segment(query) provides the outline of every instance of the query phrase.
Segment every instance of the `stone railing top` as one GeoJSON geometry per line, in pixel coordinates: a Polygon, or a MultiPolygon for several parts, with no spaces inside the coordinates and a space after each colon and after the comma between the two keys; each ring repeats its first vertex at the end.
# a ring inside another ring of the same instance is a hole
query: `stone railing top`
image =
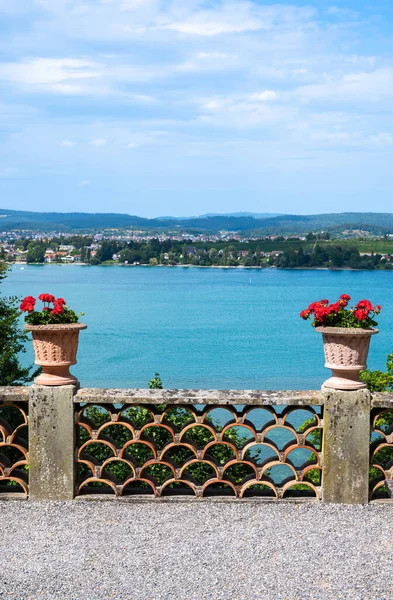
{"type": "MultiPolygon", "coordinates": [[[[203,404],[226,405],[238,404],[255,405],[325,405],[326,392],[303,390],[203,390],[173,389],[159,390],[155,389],[89,388],[81,388],[76,394],[73,400],[77,403],[139,404],[203,404]]],[[[0,386],[0,402],[28,402],[30,386],[0,386]]],[[[377,408],[393,408],[393,392],[372,393],[371,406],[377,408]]]]}
{"type": "Polygon", "coordinates": [[[29,396],[29,387],[15,386],[5,386],[0,388],[0,402],[28,402],[29,396]]]}
{"type": "Polygon", "coordinates": [[[116,389],[94,388],[83,388],[78,391],[74,398],[75,403],[85,403],[98,404],[102,403],[113,404],[167,404],[196,405],[200,404],[225,405],[303,405],[324,405],[324,396],[318,391],[305,391],[289,390],[285,391],[251,390],[216,390],[160,389],[116,389]]]}
{"type": "Polygon", "coordinates": [[[372,407],[381,408],[393,408],[393,393],[385,392],[381,392],[379,393],[373,393],[372,396],[371,405],[372,407]]]}

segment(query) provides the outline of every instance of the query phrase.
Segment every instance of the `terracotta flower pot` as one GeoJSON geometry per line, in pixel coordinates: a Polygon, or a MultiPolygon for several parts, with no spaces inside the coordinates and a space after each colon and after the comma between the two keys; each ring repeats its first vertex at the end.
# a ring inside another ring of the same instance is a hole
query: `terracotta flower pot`
{"type": "Polygon", "coordinates": [[[323,387],[341,390],[357,390],[367,388],[366,384],[360,380],[359,374],[361,370],[365,369],[367,360],[371,336],[380,332],[376,329],[344,328],[334,327],[317,327],[316,331],[322,333],[325,357],[325,367],[332,370],[332,377],[324,382],[323,387]]]}
{"type": "Polygon", "coordinates": [[[73,385],[78,384],[78,380],[69,371],[69,367],[77,362],[76,357],[78,345],[79,331],[87,328],[87,325],[79,323],[70,323],[68,324],[38,325],[25,324],[25,330],[32,332],[33,344],[35,356],[35,364],[42,366],[42,372],[39,376],[35,378],[34,383],[41,385],[52,386],[73,385]]]}

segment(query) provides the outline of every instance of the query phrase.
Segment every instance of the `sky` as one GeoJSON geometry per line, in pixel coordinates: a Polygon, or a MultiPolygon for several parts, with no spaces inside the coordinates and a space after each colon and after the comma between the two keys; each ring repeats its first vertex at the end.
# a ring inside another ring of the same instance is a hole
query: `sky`
{"type": "Polygon", "coordinates": [[[393,212],[393,0],[319,0],[278,2],[251,0],[0,0],[0,208],[46,211],[122,212],[150,217],[167,215],[182,216],[243,211],[306,214],[355,211],[393,212]]]}

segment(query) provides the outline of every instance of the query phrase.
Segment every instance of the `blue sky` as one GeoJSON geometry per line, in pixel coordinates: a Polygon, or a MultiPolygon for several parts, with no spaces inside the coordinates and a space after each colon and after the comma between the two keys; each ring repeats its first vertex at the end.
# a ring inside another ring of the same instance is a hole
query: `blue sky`
{"type": "Polygon", "coordinates": [[[308,213],[355,211],[393,212],[393,2],[385,0],[288,1],[284,4],[255,0],[0,0],[0,207],[33,210],[125,212],[144,216],[181,215],[238,211],[308,213]]]}

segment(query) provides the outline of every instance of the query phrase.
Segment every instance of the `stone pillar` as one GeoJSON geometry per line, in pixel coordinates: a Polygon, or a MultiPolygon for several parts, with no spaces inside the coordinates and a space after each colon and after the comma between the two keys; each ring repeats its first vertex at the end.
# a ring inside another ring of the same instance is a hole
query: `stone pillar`
{"type": "Polygon", "coordinates": [[[325,399],[324,410],[323,451],[323,487],[322,498],[324,502],[348,504],[367,504],[369,499],[369,475],[371,395],[368,390],[348,391],[341,391],[322,388],[322,393],[325,399]]]}
{"type": "Polygon", "coordinates": [[[75,425],[73,399],[76,388],[72,385],[55,387],[33,385],[30,389],[29,402],[29,496],[31,500],[72,500],[74,496],[75,474],[75,425]]]}

